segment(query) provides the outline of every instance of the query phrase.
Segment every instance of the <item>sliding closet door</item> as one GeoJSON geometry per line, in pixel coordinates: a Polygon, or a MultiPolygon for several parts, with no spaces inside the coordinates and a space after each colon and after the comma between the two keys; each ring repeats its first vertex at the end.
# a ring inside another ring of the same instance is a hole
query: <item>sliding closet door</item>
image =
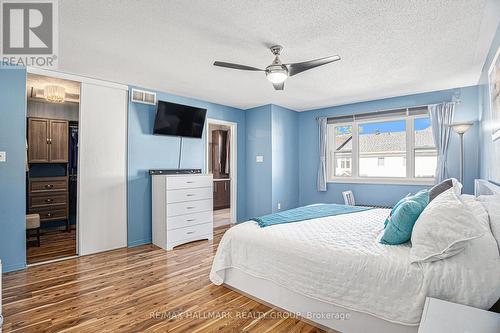
{"type": "Polygon", "coordinates": [[[82,83],[81,90],[79,154],[80,162],[79,166],[78,217],[79,239],[79,255],[85,255],[115,249],[127,246],[126,173],[127,127],[127,91],[122,89],[86,83],[82,83]]]}

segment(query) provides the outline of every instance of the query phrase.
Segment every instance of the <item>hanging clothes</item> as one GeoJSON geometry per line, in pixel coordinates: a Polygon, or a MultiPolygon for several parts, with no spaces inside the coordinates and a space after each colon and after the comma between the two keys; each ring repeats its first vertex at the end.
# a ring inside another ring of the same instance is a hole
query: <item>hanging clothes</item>
{"type": "Polygon", "coordinates": [[[78,159],[78,127],[73,125],[71,125],[69,129],[70,133],[69,138],[69,174],[72,175],[76,175],[77,173],[78,159]]]}

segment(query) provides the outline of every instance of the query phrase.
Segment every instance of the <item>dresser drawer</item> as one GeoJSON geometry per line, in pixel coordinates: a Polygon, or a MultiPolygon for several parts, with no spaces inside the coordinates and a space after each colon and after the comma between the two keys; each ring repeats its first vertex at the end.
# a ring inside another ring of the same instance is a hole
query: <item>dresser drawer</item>
{"type": "Polygon", "coordinates": [[[210,211],[212,210],[212,199],[208,199],[206,200],[202,200],[187,202],[175,203],[167,204],[167,215],[168,217],[181,215],[190,214],[201,212],[210,211]]]}
{"type": "Polygon", "coordinates": [[[212,176],[180,176],[178,177],[167,177],[166,182],[166,186],[167,190],[182,189],[191,188],[208,187],[212,187],[212,176]]]}
{"type": "Polygon", "coordinates": [[[194,240],[200,239],[201,236],[208,235],[212,234],[213,230],[213,223],[207,223],[203,224],[189,227],[171,230],[167,231],[167,243],[174,243],[179,241],[194,240]]]}
{"type": "Polygon", "coordinates": [[[41,179],[34,178],[30,178],[30,193],[37,193],[55,191],[67,191],[68,187],[68,182],[66,177],[54,177],[52,178],[39,178],[41,179]]]}
{"type": "Polygon", "coordinates": [[[207,223],[212,223],[213,219],[213,215],[211,211],[206,211],[208,212],[203,212],[191,214],[169,217],[167,221],[167,230],[189,227],[195,225],[207,223]]]}
{"type": "Polygon", "coordinates": [[[66,206],[52,206],[50,207],[36,208],[30,209],[30,213],[35,214],[39,214],[40,216],[40,220],[43,221],[64,220],[68,218],[67,210],[66,206]]]}
{"type": "Polygon", "coordinates": [[[49,206],[56,205],[65,205],[68,201],[68,197],[67,193],[58,193],[56,192],[52,193],[48,193],[32,194],[29,199],[29,208],[33,208],[49,206]]]}
{"type": "Polygon", "coordinates": [[[211,187],[206,187],[202,188],[183,189],[175,190],[167,190],[167,203],[171,203],[182,202],[197,200],[208,199],[212,199],[213,194],[211,187]]]}

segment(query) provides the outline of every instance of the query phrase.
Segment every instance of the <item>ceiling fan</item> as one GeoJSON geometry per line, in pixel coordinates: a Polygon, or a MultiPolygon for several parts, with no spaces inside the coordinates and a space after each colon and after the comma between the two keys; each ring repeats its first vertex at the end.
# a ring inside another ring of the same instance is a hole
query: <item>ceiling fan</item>
{"type": "Polygon", "coordinates": [[[241,70],[256,71],[264,71],[267,79],[273,84],[275,90],[284,90],[284,83],[287,78],[295,75],[307,70],[333,62],[340,60],[342,58],[337,55],[331,56],[303,62],[287,64],[283,64],[279,58],[280,54],[283,49],[283,47],[279,45],[269,47],[275,57],[274,61],[264,69],[261,69],[249,66],[225,62],[215,61],[214,66],[222,67],[241,70]]]}

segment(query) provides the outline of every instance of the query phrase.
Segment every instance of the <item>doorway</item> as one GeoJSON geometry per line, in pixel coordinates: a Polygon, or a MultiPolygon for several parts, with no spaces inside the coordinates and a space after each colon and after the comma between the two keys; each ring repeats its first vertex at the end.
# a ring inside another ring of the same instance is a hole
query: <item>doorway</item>
{"type": "Polygon", "coordinates": [[[78,142],[80,97],[80,82],[29,73],[27,77],[26,146],[25,164],[26,180],[26,228],[27,264],[34,264],[61,259],[78,255],[77,242],[77,214],[78,142]]]}
{"type": "Polygon", "coordinates": [[[54,261],[126,247],[127,243],[127,124],[128,86],[81,76],[32,67],[28,67],[27,89],[26,164],[26,215],[36,215],[26,219],[27,265],[54,261]],[[47,229],[57,236],[46,241],[47,229]],[[33,113],[35,101],[40,103],[39,113],[33,113]],[[77,151],[72,150],[74,143],[65,140],[76,140],[77,151]],[[72,119],[65,119],[68,113],[72,114],[72,119]]]}
{"type": "Polygon", "coordinates": [[[222,121],[208,118],[207,123],[206,149],[207,155],[206,165],[207,172],[213,174],[213,220],[214,228],[235,223],[237,220],[237,208],[236,204],[237,190],[237,144],[237,123],[222,121]]]}

